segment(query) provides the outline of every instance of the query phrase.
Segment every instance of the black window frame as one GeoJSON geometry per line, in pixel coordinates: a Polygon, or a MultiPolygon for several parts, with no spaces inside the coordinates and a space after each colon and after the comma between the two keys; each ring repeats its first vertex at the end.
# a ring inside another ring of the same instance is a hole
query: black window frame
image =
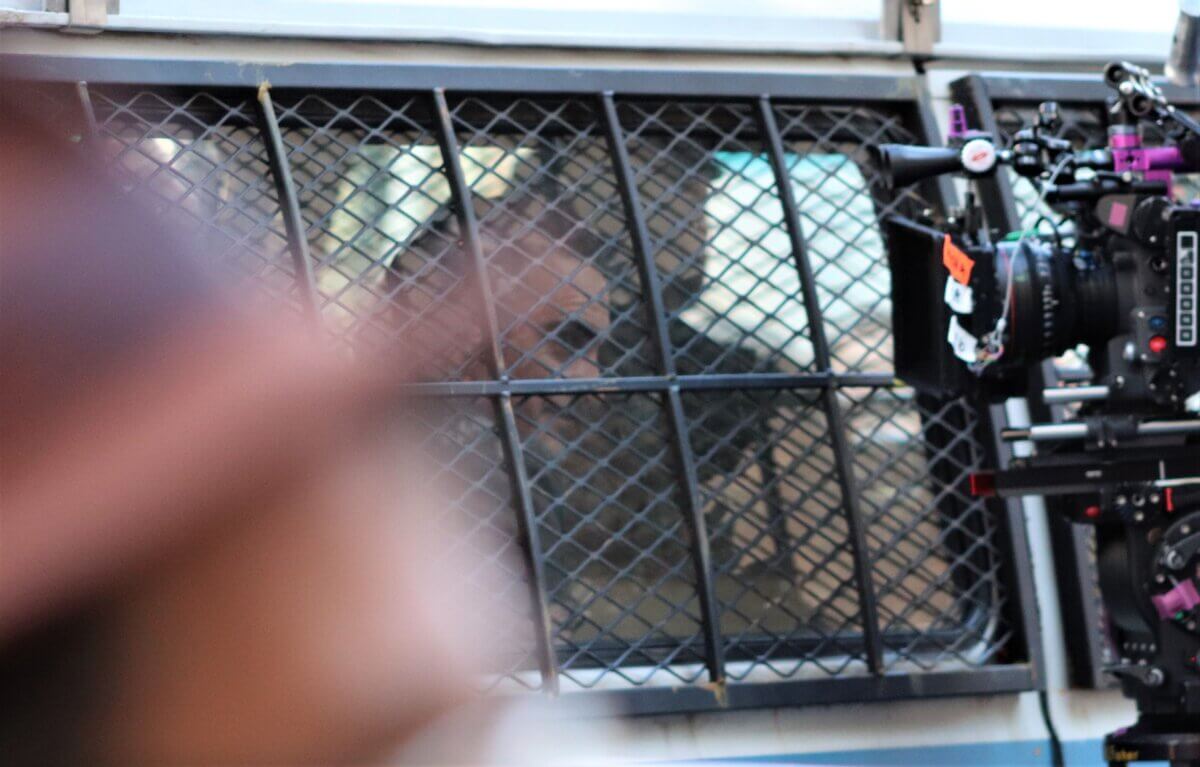
{"type": "MultiPolygon", "coordinates": [[[[796,201],[788,175],[785,140],[776,121],[780,106],[818,104],[878,107],[903,116],[905,126],[918,142],[939,143],[923,80],[917,76],[736,73],[686,70],[588,69],[565,67],[499,67],[341,63],[268,66],[204,60],[145,60],[9,54],[0,58],[7,75],[76,87],[86,124],[95,125],[87,83],[165,89],[222,89],[260,97],[260,136],[268,152],[300,295],[310,308],[316,304],[305,229],[270,93],[313,89],[412,93],[428,105],[444,164],[471,269],[486,274],[476,216],[462,167],[450,102],[459,94],[588,98],[602,116],[632,248],[638,260],[661,370],[655,375],[626,379],[511,379],[506,376],[496,328],[495,301],[485,276],[480,279],[491,380],[418,384],[413,392],[437,396],[489,398],[511,476],[519,531],[530,580],[538,659],[546,692],[557,693],[557,659],[545,603],[545,576],[538,552],[536,516],[513,402],[522,397],[551,394],[572,395],[615,391],[651,393],[661,402],[675,458],[685,484],[682,503],[702,620],[703,660],[708,678],[680,686],[649,686],[596,692],[630,713],[640,714],[1018,692],[1042,688],[1041,655],[1028,550],[1021,507],[1014,502],[989,502],[989,513],[995,518],[1004,584],[1010,593],[1003,610],[1013,635],[1001,659],[971,668],[893,670],[885,662],[870,559],[856,554],[854,575],[862,598],[864,656],[868,673],[762,682],[730,682],[726,680],[711,559],[682,400],[688,392],[796,389],[817,394],[827,421],[854,549],[860,552],[867,548],[853,459],[846,441],[841,393],[848,389],[892,390],[896,382],[891,374],[836,372],[830,364],[819,306],[796,201]],[[771,165],[812,329],[818,370],[794,374],[681,375],[675,370],[647,230],[617,106],[626,98],[690,99],[736,103],[754,114],[764,155],[771,165]]],[[[1004,417],[1000,408],[974,407],[975,434],[987,463],[1007,459],[997,434],[1004,417]]],[[[954,206],[955,192],[947,179],[927,184],[922,193],[942,212],[954,206]]]]}

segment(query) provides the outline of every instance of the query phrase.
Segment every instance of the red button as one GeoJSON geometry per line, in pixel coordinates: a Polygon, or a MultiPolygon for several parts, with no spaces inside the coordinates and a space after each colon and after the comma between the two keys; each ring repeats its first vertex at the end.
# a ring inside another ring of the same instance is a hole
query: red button
{"type": "Polygon", "coordinates": [[[1168,343],[1165,337],[1156,335],[1150,338],[1148,344],[1149,348],[1152,353],[1159,354],[1166,350],[1168,343]]]}
{"type": "Polygon", "coordinates": [[[1085,515],[1089,518],[1096,518],[1100,516],[1101,512],[1101,508],[1097,505],[1090,505],[1085,510],[1085,515]]]}

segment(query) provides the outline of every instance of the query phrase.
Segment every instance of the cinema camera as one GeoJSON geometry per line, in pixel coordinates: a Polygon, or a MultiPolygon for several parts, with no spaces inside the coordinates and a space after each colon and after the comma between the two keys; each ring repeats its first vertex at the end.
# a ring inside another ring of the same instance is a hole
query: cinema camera
{"type": "Polygon", "coordinates": [[[1112,90],[1108,147],[1079,152],[1053,134],[1061,121],[1056,103],[1041,104],[1034,124],[1018,132],[1008,148],[1000,148],[992,136],[966,127],[962,107],[953,107],[948,147],[880,146],[876,157],[888,185],[903,186],[951,172],[977,180],[1005,166],[1036,185],[1038,210],[1054,211],[1033,229],[1005,233],[988,227],[972,193],[940,223],[894,216],[887,218],[897,375],[920,391],[947,396],[968,396],[985,403],[1023,395],[1034,404],[1075,406],[1074,414],[1062,421],[1004,430],[1005,440],[1034,442],[1037,452],[1002,469],[972,475],[970,491],[979,496],[1061,495],[1054,508],[1096,528],[1100,585],[1120,661],[1108,668],[1139,708],[1138,724],[1106,737],[1107,758],[1114,764],[1153,758],[1200,766],[1200,304],[1200,200],[1180,204],[1172,198],[1172,172],[1200,170],[1200,124],[1171,106],[1145,70],[1124,62],[1107,66],[1103,77],[1112,90]],[[1085,353],[1094,375],[1090,384],[1041,389],[1037,372],[1044,362],[1075,348],[1085,353]],[[1156,124],[1167,138],[1163,146],[1144,146],[1141,125],[1156,124]]]}

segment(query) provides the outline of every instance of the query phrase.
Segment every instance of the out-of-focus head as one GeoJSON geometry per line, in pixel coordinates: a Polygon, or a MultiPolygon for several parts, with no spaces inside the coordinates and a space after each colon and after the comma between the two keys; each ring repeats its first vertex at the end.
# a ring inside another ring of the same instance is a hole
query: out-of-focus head
{"type": "Polygon", "coordinates": [[[0,728],[10,762],[141,763],[328,763],[371,759],[467,697],[476,658],[470,644],[480,633],[456,583],[463,566],[447,553],[445,513],[429,486],[427,460],[400,427],[394,391],[407,377],[398,360],[351,364],[316,341],[317,333],[296,314],[238,306],[165,225],[119,192],[90,153],[23,113],[23,95],[6,83],[0,114],[0,307],[0,481],[5,497],[0,509],[0,688],[7,720],[0,728]],[[91,750],[67,756],[67,746],[91,750]]]}

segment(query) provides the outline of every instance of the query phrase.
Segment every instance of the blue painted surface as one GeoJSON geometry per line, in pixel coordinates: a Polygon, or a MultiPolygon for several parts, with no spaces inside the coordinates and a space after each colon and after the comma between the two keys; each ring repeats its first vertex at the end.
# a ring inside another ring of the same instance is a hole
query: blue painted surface
{"type": "MultiPolygon", "coordinates": [[[[1106,767],[1106,763],[1103,759],[1103,748],[1101,739],[1087,740],[1065,741],[1062,744],[1065,767],[1106,767]]],[[[1138,762],[1138,767],[1167,767],[1167,762],[1138,762]]]]}
{"type": "MultiPolygon", "coordinates": [[[[1050,767],[1049,741],[1041,740],[982,743],[903,748],[876,749],[784,755],[767,755],[718,760],[727,764],[769,764],[819,766],[828,765],[833,766],[855,765],[865,767],[963,767],[969,765],[1000,767],[1032,765],[1050,767]]],[[[1097,740],[1095,754],[1100,754],[1097,740]]]]}
{"type": "MultiPolygon", "coordinates": [[[[810,767],[834,766],[887,767],[1021,767],[1029,765],[1050,767],[1049,741],[1041,740],[992,743],[981,743],[903,748],[880,749],[777,755],[766,755],[708,760],[712,764],[757,764],[790,765],[810,767]]],[[[1066,767],[1106,767],[1103,756],[1101,739],[1065,741],[1062,745],[1066,767]]],[[[1166,767],[1166,763],[1138,763],[1152,767],[1159,765],[1166,767]]]]}

